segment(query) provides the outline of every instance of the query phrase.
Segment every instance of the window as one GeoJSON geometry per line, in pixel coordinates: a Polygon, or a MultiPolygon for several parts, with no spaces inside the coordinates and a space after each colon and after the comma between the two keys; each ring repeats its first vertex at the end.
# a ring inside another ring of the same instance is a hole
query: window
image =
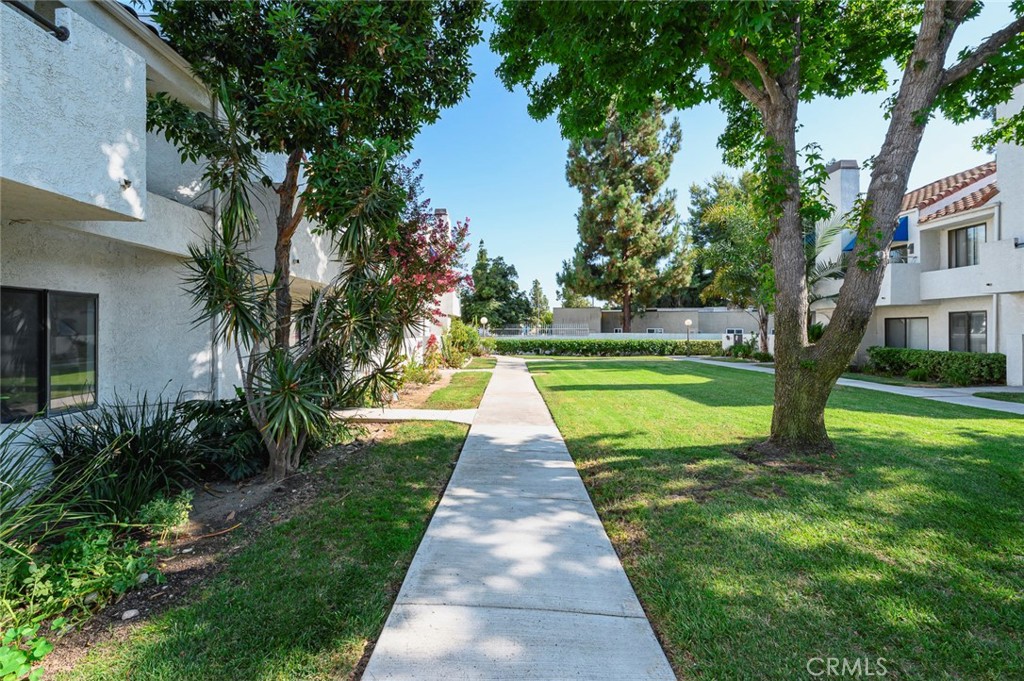
{"type": "Polygon", "coordinates": [[[95,295],[10,288],[3,288],[0,292],[0,415],[2,422],[16,421],[40,414],[47,415],[91,407],[96,404],[96,363],[97,299],[95,295]]]}
{"type": "Polygon", "coordinates": [[[662,328],[648,328],[647,331],[648,334],[662,334],[664,333],[664,329],[662,328]]]}
{"type": "Polygon", "coordinates": [[[949,314],[949,349],[953,351],[976,352],[987,352],[987,312],[959,312],[949,314]]]}
{"type": "Polygon", "coordinates": [[[928,318],[886,318],[885,323],[885,346],[890,347],[919,349],[928,349],[928,318]]]}
{"type": "Polygon", "coordinates": [[[613,329],[613,333],[618,333],[616,334],[623,333],[623,329],[620,327],[618,327],[613,329]]]}
{"type": "Polygon", "coordinates": [[[979,245],[985,242],[985,224],[968,227],[949,231],[949,268],[955,268],[975,265],[979,264],[979,245]]]}

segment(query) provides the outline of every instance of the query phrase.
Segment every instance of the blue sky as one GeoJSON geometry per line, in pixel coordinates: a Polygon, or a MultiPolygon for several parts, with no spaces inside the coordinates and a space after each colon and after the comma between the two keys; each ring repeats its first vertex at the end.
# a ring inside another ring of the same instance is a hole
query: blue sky
{"type": "MultiPolygon", "coordinates": [[[[456,219],[470,218],[472,247],[466,259],[472,264],[479,239],[483,239],[491,257],[502,256],[518,269],[521,288],[528,289],[533,279],[539,279],[552,305],[557,305],[555,276],[563,260],[570,256],[577,239],[575,215],[580,195],[566,184],[564,173],[567,145],[554,118],[539,122],[530,118],[526,111],[527,97],[521,88],[509,93],[494,74],[500,59],[489,50],[486,40],[471,51],[476,76],[467,97],[457,106],[442,113],[441,120],[419,133],[411,156],[422,160],[425,193],[435,207],[446,207],[456,219]]],[[[884,137],[886,124],[880,106],[885,96],[858,96],[841,101],[821,100],[802,106],[800,144],[817,141],[825,158],[862,160],[876,153],[884,137]]],[[[736,172],[725,167],[715,143],[724,126],[724,118],[716,107],[709,105],[679,113],[684,138],[667,185],[677,190],[679,214],[685,218],[690,184],[704,182],[717,172],[736,172]]],[[[910,182],[912,188],[984,162],[990,157],[971,148],[971,138],[986,128],[983,120],[958,127],[938,118],[929,123],[910,182]]],[[[960,29],[953,52],[977,43],[1012,19],[1008,3],[989,2],[979,18],[960,29]]]]}

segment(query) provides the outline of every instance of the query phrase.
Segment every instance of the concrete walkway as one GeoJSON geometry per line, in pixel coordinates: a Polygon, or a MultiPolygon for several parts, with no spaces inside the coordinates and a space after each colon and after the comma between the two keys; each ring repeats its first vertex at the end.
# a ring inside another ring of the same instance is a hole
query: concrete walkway
{"type": "Polygon", "coordinates": [[[523,360],[500,358],[470,431],[455,471],[417,552],[363,676],[367,680],[543,679],[671,680],[675,678],[601,524],[574,465],[523,360]]]}
{"type": "Polygon", "coordinates": [[[336,410],[331,414],[335,417],[358,422],[381,423],[404,421],[447,421],[466,424],[473,423],[477,410],[473,409],[448,410],[438,409],[401,409],[379,408],[355,408],[349,409],[336,410]]]}
{"type": "MultiPolygon", "coordinates": [[[[1024,404],[974,397],[973,392],[1023,392],[1023,388],[1004,386],[981,386],[961,388],[921,388],[897,386],[845,378],[840,378],[837,383],[842,386],[853,387],[959,405],[1009,413],[1024,415],[1024,404]]],[[[770,374],[775,374],[774,368],[741,363],[732,363],[689,357],[676,359],[714,366],[732,368],[770,374]]]]}

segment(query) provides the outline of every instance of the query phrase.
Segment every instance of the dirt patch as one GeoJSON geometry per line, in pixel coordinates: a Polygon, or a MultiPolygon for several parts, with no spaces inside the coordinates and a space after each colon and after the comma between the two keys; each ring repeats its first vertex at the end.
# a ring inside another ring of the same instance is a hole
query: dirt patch
{"type": "Polygon", "coordinates": [[[417,408],[422,407],[431,394],[435,391],[448,385],[451,381],[452,377],[456,372],[451,370],[441,370],[439,380],[433,383],[427,384],[409,384],[400,391],[398,400],[390,404],[389,407],[394,408],[417,408]]]}
{"type": "Polygon", "coordinates": [[[824,474],[834,472],[836,460],[835,449],[806,451],[798,451],[768,442],[763,442],[741,448],[728,450],[731,454],[744,461],[762,467],[786,473],[803,474],[824,474]]]}
{"type": "Polygon", "coordinates": [[[244,548],[261,532],[292,517],[317,498],[325,482],[319,471],[342,461],[389,435],[393,428],[383,424],[368,424],[361,436],[352,443],[324,450],[312,456],[301,472],[280,482],[275,482],[262,475],[239,483],[212,483],[196,488],[190,521],[180,534],[163,543],[167,553],[157,564],[165,582],[159,585],[152,576],[143,587],[129,592],[119,601],[99,612],[79,628],[54,641],[55,649],[43,662],[48,676],[70,669],[96,645],[126,640],[134,630],[149,619],[170,608],[188,603],[194,599],[203,583],[221,571],[229,557],[244,548]],[[125,621],[120,618],[129,610],[138,610],[138,616],[125,621]]]}

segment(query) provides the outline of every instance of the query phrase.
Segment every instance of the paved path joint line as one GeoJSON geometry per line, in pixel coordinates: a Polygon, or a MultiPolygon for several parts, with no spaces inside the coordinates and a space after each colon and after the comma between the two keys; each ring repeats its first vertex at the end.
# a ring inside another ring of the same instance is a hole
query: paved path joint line
{"type": "Polygon", "coordinates": [[[670,681],[675,677],[597,515],[560,434],[522,359],[499,358],[448,486],[414,558],[362,678],[366,680],[566,679],[670,681]]]}

